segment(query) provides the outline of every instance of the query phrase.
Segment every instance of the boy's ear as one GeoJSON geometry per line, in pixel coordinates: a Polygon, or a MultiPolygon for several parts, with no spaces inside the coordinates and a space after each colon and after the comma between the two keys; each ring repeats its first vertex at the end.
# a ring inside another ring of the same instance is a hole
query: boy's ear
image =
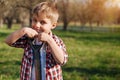
{"type": "Polygon", "coordinates": [[[53,23],[51,30],[52,29],[53,29],[57,26],[57,22],[53,23]]]}

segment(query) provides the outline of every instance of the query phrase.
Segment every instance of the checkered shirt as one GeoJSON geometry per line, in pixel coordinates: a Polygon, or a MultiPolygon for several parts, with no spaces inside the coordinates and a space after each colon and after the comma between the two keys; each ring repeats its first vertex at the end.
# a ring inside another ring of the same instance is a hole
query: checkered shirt
{"type": "MultiPolygon", "coordinates": [[[[57,63],[53,57],[51,52],[52,52],[49,46],[48,45],[47,43],[46,45],[46,80],[63,80],[62,73],[62,71],[61,66],[65,64],[66,63],[68,58],[68,54],[67,54],[65,46],[62,40],[55,35],[53,33],[52,37],[55,41],[58,46],[64,51],[64,63],[62,64],[57,63]]],[[[31,76],[31,72],[33,61],[33,51],[29,44],[28,39],[29,38],[25,35],[19,39],[14,43],[12,45],[13,47],[22,48],[24,49],[24,53],[23,55],[21,68],[20,75],[20,80],[30,80],[31,76]]]]}

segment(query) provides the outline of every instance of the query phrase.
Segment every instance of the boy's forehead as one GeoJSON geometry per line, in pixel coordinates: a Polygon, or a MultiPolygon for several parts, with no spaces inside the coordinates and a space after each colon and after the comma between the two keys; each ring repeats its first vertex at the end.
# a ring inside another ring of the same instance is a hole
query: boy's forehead
{"type": "Polygon", "coordinates": [[[43,19],[48,17],[46,15],[41,13],[42,14],[33,14],[33,18],[36,18],[43,19]]]}

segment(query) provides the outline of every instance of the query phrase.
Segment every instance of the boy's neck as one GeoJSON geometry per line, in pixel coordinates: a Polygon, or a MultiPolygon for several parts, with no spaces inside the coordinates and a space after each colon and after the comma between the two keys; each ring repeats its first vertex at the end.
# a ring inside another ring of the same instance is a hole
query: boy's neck
{"type": "Polygon", "coordinates": [[[33,44],[36,45],[41,45],[42,43],[42,41],[38,41],[38,38],[36,38],[33,40],[33,44]]]}

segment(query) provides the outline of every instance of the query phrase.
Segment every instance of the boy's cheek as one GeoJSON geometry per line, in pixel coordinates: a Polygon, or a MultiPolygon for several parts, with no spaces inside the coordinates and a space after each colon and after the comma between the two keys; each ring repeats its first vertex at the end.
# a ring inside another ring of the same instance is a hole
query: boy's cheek
{"type": "Polygon", "coordinates": [[[33,25],[30,27],[35,28],[35,25],[31,24],[33,25]]]}
{"type": "Polygon", "coordinates": [[[32,30],[33,29],[39,33],[40,32],[39,28],[35,27],[37,26],[32,26],[32,30]]]}

